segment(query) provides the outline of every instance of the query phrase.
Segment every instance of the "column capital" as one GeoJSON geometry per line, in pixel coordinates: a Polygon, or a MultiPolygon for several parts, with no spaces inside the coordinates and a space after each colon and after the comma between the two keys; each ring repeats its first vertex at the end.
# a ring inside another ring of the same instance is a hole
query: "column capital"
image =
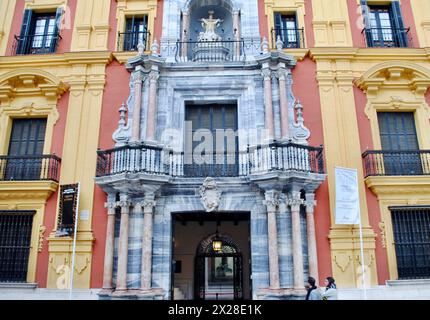
{"type": "Polygon", "coordinates": [[[300,206],[304,204],[304,200],[302,199],[301,198],[301,193],[298,191],[292,191],[287,197],[287,198],[286,202],[288,206],[290,206],[293,211],[297,211],[300,210],[300,206]]]}
{"type": "Polygon", "coordinates": [[[264,205],[266,205],[268,213],[269,212],[276,212],[278,208],[280,203],[279,198],[279,192],[274,190],[269,191],[265,192],[265,200],[263,201],[264,205]]]}
{"type": "Polygon", "coordinates": [[[284,68],[279,68],[276,72],[276,77],[280,80],[287,80],[287,77],[289,73],[289,70],[284,68]]]}
{"type": "Polygon", "coordinates": [[[129,209],[132,205],[132,203],[130,200],[128,195],[123,194],[121,195],[120,196],[120,201],[116,202],[118,208],[119,207],[121,208],[121,212],[122,214],[129,213],[129,209]]]}
{"type": "Polygon", "coordinates": [[[306,207],[306,212],[310,214],[311,214],[314,212],[314,208],[317,204],[317,202],[315,199],[315,194],[313,193],[306,193],[306,200],[304,203],[304,204],[306,207]]]}
{"type": "Polygon", "coordinates": [[[266,80],[271,80],[272,74],[272,70],[271,72],[270,68],[263,68],[261,73],[265,81],[266,80]]]}
{"type": "Polygon", "coordinates": [[[153,212],[153,210],[156,205],[155,197],[153,196],[148,196],[150,197],[145,197],[143,200],[136,204],[136,206],[140,207],[142,211],[146,214],[152,214],[153,212]]]}
{"type": "Polygon", "coordinates": [[[153,70],[151,70],[148,77],[149,77],[150,82],[153,83],[157,83],[158,80],[160,76],[159,75],[159,71],[153,70]]]}
{"type": "Polygon", "coordinates": [[[118,207],[117,202],[106,202],[104,206],[108,209],[108,215],[115,215],[115,209],[118,207]]]}

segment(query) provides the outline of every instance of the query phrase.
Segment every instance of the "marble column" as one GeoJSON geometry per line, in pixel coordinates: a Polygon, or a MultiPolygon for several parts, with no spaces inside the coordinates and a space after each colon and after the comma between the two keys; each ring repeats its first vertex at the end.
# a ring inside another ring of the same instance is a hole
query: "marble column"
{"type": "Polygon", "coordinates": [[[318,266],[317,251],[316,242],[315,223],[314,218],[315,196],[313,193],[307,193],[306,196],[306,203],[305,201],[306,209],[307,233],[308,250],[309,270],[309,275],[316,279],[316,283],[319,283],[318,270],[318,266]]]}
{"type": "Polygon", "coordinates": [[[121,212],[120,233],[119,240],[118,261],[117,276],[116,291],[127,291],[127,272],[128,250],[129,221],[129,216],[131,204],[129,200],[128,195],[121,194],[120,199],[117,206],[121,207],[121,212]]]}
{"type": "Polygon", "coordinates": [[[287,96],[286,83],[286,78],[288,73],[289,72],[285,69],[282,68],[278,70],[277,74],[279,81],[280,106],[281,129],[281,133],[282,139],[289,139],[289,129],[288,106],[287,96]]]}
{"type": "Polygon", "coordinates": [[[189,23],[190,25],[189,16],[189,12],[187,11],[183,11],[182,14],[182,33],[181,37],[182,47],[181,53],[182,57],[187,57],[188,51],[188,43],[187,43],[189,36],[189,23]]]}
{"type": "Polygon", "coordinates": [[[152,70],[149,75],[150,86],[149,87],[149,100],[148,107],[147,122],[146,141],[155,141],[156,120],[157,112],[156,103],[157,87],[159,76],[158,70],[152,70]]]}
{"type": "Polygon", "coordinates": [[[152,283],[152,250],[153,228],[153,211],[156,203],[154,195],[147,195],[141,205],[144,211],[143,232],[142,255],[141,282],[141,290],[147,290],[151,289],[152,283]]]}
{"type": "Polygon", "coordinates": [[[273,112],[272,89],[272,73],[270,69],[265,67],[262,71],[262,75],[264,79],[264,88],[265,110],[265,120],[266,130],[268,130],[268,136],[269,140],[275,139],[274,138],[275,134],[274,133],[274,117],[273,112]]]}
{"type": "Polygon", "coordinates": [[[279,193],[275,191],[267,191],[265,194],[265,204],[267,208],[268,233],[269,269],[269,279],[270,283],[269,285],[270,289],[280,289],[279,264],[278,241],[277,231],[276,214],[279,206],[279,193]]]}
{"type": "MultiPolygon", "coordinates": [[[[113,288],[112,278],[113,274],[114,249],[114,241],[115,219],[115,213],[117,205],[115,201],[110,201],[106,203],[105,202],[105,206],[108,210],[107,215],[108,213],[107,227],[106,234],[105,255],[104,262],[103,285],[103,289],[107,289],[109,290],[113,288]]],[[[115,195],[111,196],[115,198],[115,195]]]]}
{"type": "Polygon", "coordinates": [[[131,141],[136,142],[140,141],[141,110],[142,104],[142,87],[143,81],[142,66],[137,66],[134,75],[135,79],[134,80],[134,95],[135,99],[134,102],[133,119],[132,136],[131,141]]]}
{"type": "Polygon", "coordinates": [[[293,191],[289,198],[288,203],[291,208],[292,220],[292,231],[293,253],[294,282],[294,289],[303,289],[304,285],[304,270],[303,263],[302,240],[300,220],[300,207],[303,202],[300,196],[300,192],[293,191]]]}
{"type": "Polygon", "coordinates": [[[235,46],[235,53],[236,57],[240,57],[241,53],[240,41],[241,37],[240,26],[240,11],[238,10],[234,10],[233,15],[233,29],[235,33],[234,36],[234,40],[236,41],[235,46]]]}

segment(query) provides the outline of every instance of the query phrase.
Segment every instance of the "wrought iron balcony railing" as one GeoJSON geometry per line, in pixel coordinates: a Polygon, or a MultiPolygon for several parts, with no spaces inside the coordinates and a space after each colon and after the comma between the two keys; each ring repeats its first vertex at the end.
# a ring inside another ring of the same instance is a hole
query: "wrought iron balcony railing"
{"type": "Polygon", "coordinates": [[[272,29],[272,42],[274,47],[276,47],[276,42],[278,41],[278,37],[283,43],[283,48],[305,48],[304,33],[304,28],[296,29],[297,28],[291,29],[283,29],[275,28],[277,29],[272,29]]]}
{"type": "Polygon", "coordinates": [[[365,177],[372,176],[400,176],[423,175],[430,175],[430,150],[414,150],[410,151],[366,151],[363,155],[365,171],[365,177]]]}
{"type": "Polygon", "coordinates": [[[244,48],[244,40],[210,41],[190,41],[192,40],[184,42],[178,41],[176,45],[176,62],[239,62],[247,60],[244,48]]]}
{"type": "Polygon", "coordinates": [[[141,41],[144,45],[144,51],[149,50],[150,44],[150,32],[148,31],[143,31],[141,32],[128,32],[118,33],[117,47],[117,51],[121,52],[124,51],[137,51],[138,49],[138,45],[141,41]]]}
{"type": "Polygon", "coordinates": [[[40,181],[49,180],[57,182],[59,181],[59,172],[61,160],[60,158],[54,155],[43,155],[39,156],[22,156],[18,157],[12,156],[0,156],[0,181],[40,181]]]}
{"type": "Polygon", "coordinates": [[[58,47],[59,43],[62,38],[58,33],[49,33],[51,34],[34,35],[20,36],[14,35],[14,43],[12,49],[14,54],[20,55],[35,54],[44,54],[55,53],[58,47]]]}
{"type": "Polygon", "coordinates": [[[398,28],[366,28],[362,30],[362,32],[366,39],[367,47],[409,47],[412,43],[412,38],[410,32],[410,28],[396,29],[398,28]]]}
{"type": "Polygon", "coordinates": [[[247,176],[253,174],[262,174],[275,171],[293,171],[320,174],[324,174],[323,150],[322,146],[317,148],[289,143],[289,144],[274,143],[269,145],[250,148],[245,152],[192,155],[194,154],[179,153],[157,147],[141,145],[135,146],[128,145],[110,150],[98,151],[97,177],[128,173],[144,173],[152,175],[164,175],[174,177],[234,177],[247,176]]]}

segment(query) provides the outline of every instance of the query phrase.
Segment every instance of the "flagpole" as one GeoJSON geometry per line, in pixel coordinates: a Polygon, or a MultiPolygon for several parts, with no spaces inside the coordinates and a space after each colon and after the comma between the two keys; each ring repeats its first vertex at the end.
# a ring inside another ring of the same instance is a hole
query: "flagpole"
{"type": "Polygon", "coordinates": [[[79,203],[80,189],[80,185],[78,182],[77,187],[77,201],[75,217],[74,234],[73,242],[72,257],[72,262],[70,280],[69,300],[72,300],[73,294],[74,273],[75,265],[76,248],[77,236],[78,221],[79,215],[79,203]]]}
{"type": "Polygon", "coordinates": [[[363,233],[362,228],[361,217],[361,213],[360,216],[359,224],[360,244],[361,257],[362,275],[362,282],[363,290],[364,300],[367,300],[367,293],[365,277],[365,269],[364,250],[363,233]]]}

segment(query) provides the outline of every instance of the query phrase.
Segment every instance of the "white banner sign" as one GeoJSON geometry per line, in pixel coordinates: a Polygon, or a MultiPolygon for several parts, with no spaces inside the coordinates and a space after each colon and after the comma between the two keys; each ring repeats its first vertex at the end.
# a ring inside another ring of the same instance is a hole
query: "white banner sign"
{"type": "Polygon", "coordinates": [[[336,167],[335,170],[336,203],[335,208],[335,223],[343,225],[360,224],[360,201],[358,187],[358,177],[356,169],[349,169],[336,167]]]}

